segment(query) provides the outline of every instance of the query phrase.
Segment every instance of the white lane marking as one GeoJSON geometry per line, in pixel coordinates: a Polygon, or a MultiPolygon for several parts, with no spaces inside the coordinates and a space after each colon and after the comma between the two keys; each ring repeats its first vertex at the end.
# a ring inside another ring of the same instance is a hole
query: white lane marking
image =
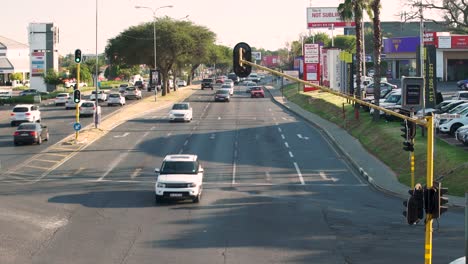
{"type": "Polygon", "coordinates": [[[276,121],[276,117],[273,117],[273,120],[276,121]]]}
{"type": "Polygon", "coordinates": [[[81,167],[80,168],[76,170],[76,171],[71,174],[73,175],[77,175],[83,171],[84,169],[85,168],[81,167]]]}
{"type": "Polygon", "coordinates": [[[68,154],[64,154],[54,153],[45,153],[43,154],[48,155],[55,156],[64,157],[68,156],[68,154]]]}
{"type": "Polygon", "coordinates": [[[285,144],[286,148],[289,148],[289,146],[288,142],[283,143],[285,144]]]}
{"type": "Polygon", "coordinates": [[[282,117],[282,119],[287,121],[288,119],[284,117],[282,117]]]}
{"type": "Polygon", "coordinates": [[[281,134],[282,131],[280,127],[278,127],[278,130],[281,134]]]}
{"type": "MultiPolygon", "coordinates": [[[[156,182],[153,180],[121,180],[103,179],[100,183],[126,183],[145,184],[145,185],[149,184],[153,184],[156,182]]],[[[304,183],[303,186],[323,186],[346,187],[366,187],[366,184],[343,184],[321,183],[304,183]]],[[[292,184],[286,183],[275,184],[273,183],[254,183],[248,182],[250,183],[236,183],[236,186],[274,186],[272,185],[279,186],[293,186],[298,184],[290,183],[292,184]]],[[[204,182],[203,185],[232,185],[232,182],[219,182],[213,181],[215,182],[204,182]]],[[[87,179],[76,179],[72,182],[96,182],[95,180],[87,179]]],[[[51,181],[53,180],[47,179],[43,181],[51,181]]],[[[13,181],[10,183],[18,183],[13,181]]],[[[8,181],[2,181],[3,183],[8,181]]]]}
{"type": "Polygon", "coordinates": [[[156,130],[156,126],[154,126],[149,130],[156,130]]]}
{"type": "Polygon", "coordinates": [[[168,134],[167,132],[167,137],[171,136],[172,134],[170,131],[168,134]]]}
{"type": "Polygon", "coordinates": [[[220,120],[222,118],[218,116],[218,120],[220,120]]]}
{"type": "Polygon", "coordinates": [[[289,154],[292,159],[294,156],[290,150],[289,153],[289,154]]]}
{"type": "Polygon", "coordinates": [[[333,177],[326,177],[328,176],[324,173],[326,172],[320,171],[319,174],[322,179],[327,181],[331,181],[335,182],[339,180],[338,179],[333,177]]]}
{"type": "Polygon", "coordinates": [[[47,170],[50,168],[48,167],[43,167],[31,165],[26,165],[23,167],[33,168],[38,169],[47,170]]]}
{"type": "Polygon", "coordinates": [[[131,175],[131,179],[133,179],[138,176],[139,176],[142,170],[142,168],[136,168],[132,174],[131,175]]]}
{"type": "MultiPolygon", "coordinates": [[[[102,181],[117,165],[117,164],[121,163],[121,162],[130,152],[127,151],[127,152],[122,153],[114,160],[112,162],[109,166],[105,173],[96,181],[102,181]]],[[[135,146],[139,144],[149,133],[150,132],[145,132],[143,136],[138,140],[135,142],[135,146]]]]}
{"type": "Polygon", "coordinates": [[[304,185],[305,183],[301,172],[296,162],[293,162],[295,168],[298,175],[299,179],[301,183],[301,185],[304,185]]]}
{"type": "Polygon", "coordinates": [[[271,108],[268,109],[271,113],[272,109],[271,108]]]}
{"type": "Polygon", "coordinates": [[[114,138],[122,138],[127,136],[131,133],[128,132],[123,133],[125,134],[119,135],[114,136],[114,138]]]}
{"type": "Polygon", "coordinates": [[[284,141],[285,137],[282,133],[281,135],[281,136],[284,141]]]}
{"type": "Polygon", "coordinates": [[[213,132],[210,136],[210,139],[215,139],[216,136],[213,132]]]}
{"type": "Polygon", "coordinates": [[[237,151],[235,148],[234,153],[233,165],[232,172],[232,180],[231,184],[236,184],[236,168],[237,164],[236,166],[237,155],[237,151]]]}
{"type": "Polygon", "coordinates": [[[69,222],[66,218],[51,217],[47,217],[43,215],[40,215],[29,212],[28,211],[20,212],[16,209],[13,211],[6,211],[4,207],[0,212],[0,219],[5,221],[11,221],[27,224],[28,226],[32,225],[36,226],[40,228],[51,229],[55,229],[65,225],[69,222]]]}
{"type": "Polygon", "coordinates": [[[186,140],[183,145],[186,146],[188,144],[188,140],[186,140]]]}
{"type": "Polygon", "coordinates": [[[309,140],[309,137],[304,137],[305,140],[309,140]]]}
{"type": "Polygon", "coordinates": [[[297,135],[301,140],[303,138],[301,134],[297,134],[297,135]]]}
{"type": "Polygon", "coordinates": [[[37,158],[32,161],[48,162],[51,163],[56,163],[60,161],[49,160],[43,159],[39,159],[37,158]]]}
{"type": "Polygon", "coordinates": [[[271,180],[271,176],[269,172],[267,171],[265,172],[266,176],[266,181],[270,182],[271,180]]]}

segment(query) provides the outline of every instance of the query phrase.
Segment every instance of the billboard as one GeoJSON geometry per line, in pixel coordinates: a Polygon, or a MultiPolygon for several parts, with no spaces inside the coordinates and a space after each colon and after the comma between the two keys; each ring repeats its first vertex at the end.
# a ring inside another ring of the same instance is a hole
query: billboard
{"type": "Polygon", "coordinates": [[[340,16],[337,10],[337,7],[307,7],[307,28],[321,28],[326,27],[324,28],[333,27],[355,27],[355,22],[351,21],[346,21],[341,20],[340,16]]]}
{"type": "Polygon", "coordinates": [[[43,52],[32,52],[31,55],[31,67],[32,69],[31,76],[36,77],[42,77],[45,73],[45,53],[43,52]]]}
{"type": "Polygon", "coordinates": [[[260,61],[262,60],[261,56],[261,52],[251,52],[252,54],[252,58],[256,61],[260,61]]]}
{"type": "Polygon", "coordinates": [[[459,36],[461,35],[456,36],[452,35],[451,38],[451,48],[454,49],[468,49],[468,36],[459,36]]]}

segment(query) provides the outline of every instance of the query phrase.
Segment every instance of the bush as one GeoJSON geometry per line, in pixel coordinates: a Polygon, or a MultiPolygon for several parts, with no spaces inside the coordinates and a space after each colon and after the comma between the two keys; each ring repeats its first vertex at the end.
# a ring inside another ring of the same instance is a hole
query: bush
{"type": "Polygon", "coordinates": [[[0,105],[9,104],[33,104],[34,102],[34,96],[30,96],[18,96],[7,99],[0,99],[0,105]]]}

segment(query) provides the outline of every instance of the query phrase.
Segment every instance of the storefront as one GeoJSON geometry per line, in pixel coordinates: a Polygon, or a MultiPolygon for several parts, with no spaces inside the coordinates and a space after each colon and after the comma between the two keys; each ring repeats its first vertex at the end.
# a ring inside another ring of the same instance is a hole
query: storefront
{"type": "Polygon", "coordinates": [[[0,36],[0,86],[8,86],[12,85],[11,75],[14,73],[21,73],[24,80],[29,78],[29,47],[26,45],[4,37],[0,36]]]}

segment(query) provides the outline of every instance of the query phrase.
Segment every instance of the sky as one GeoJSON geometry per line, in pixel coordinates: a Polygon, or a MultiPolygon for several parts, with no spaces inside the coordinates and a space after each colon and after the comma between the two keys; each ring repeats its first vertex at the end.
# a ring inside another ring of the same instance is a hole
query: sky
{"type": "MultiPolygon", "coordinates": [[[[107,45],[107,40],[112,38],[131,26],[152,21],[153,12],[148,9],[136,9],[135,6],[146,6],[154,9],[171,4],[173,8],[161,8],[156,11],[156,17],[166,16],[176,19],[186,19],[197,25],[205,26],[217,35],[217,44],[233,47],[237,43],[243,41],[254,47],[269,50],[274,50],[285,47],[286,43],[299,39],[300,34],[307,35],[309,31],[306,26],[306,8],[311,6],[316,7],[336,7],[342,1],[336,0],[297,0],[283,1],[259,0],[122,0],[2,0],[0,20],[0,35],[27,44],[27,28],[30,23],[48,23],[53,22],[59,29],[60,34],[59,53],[63,55],[71,53],[76,49],[81,49],[84,54],[96,54],[96,29],[98,33],[97,41],[98,53],[102,53],[107,45]],[[96,28],[96,3],[98,19],[96,28]]],[[[400,21],[399,12],[405,9],[403,4],[404,0],[382,0],[382,21],[400,21]]],[[[326,29],[312,31],[312,33],[319,31],[328,31],[326,29]]],[[[335,35],[341,32],[336,30],[335,35]]]]}

